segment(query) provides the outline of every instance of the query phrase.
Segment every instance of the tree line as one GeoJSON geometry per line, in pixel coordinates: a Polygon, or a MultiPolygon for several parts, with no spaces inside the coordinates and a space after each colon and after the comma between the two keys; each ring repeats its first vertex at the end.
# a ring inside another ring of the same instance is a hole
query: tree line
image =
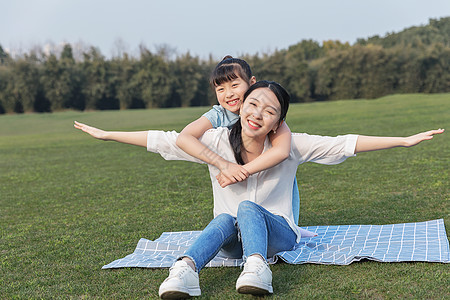
{"type": "MultiPolygon", "coordinates": [[[[74,59],[72,45],[66,44],[60,54],[53,53],[47,54],[35,50],[13,58],[0,46],[0,113],[49,112],[67,109],[84,110],[98,110],[198,106],[215,104],[216,100],[208,83],[209,74],[221,58],[205,60],[187,53],[170,58],[163,46],[156,53],[141,45],[138,57],[123,53],[119,56],[108,59],[94,46],[82,53],[82,59],[74,59]]],[[[291,94],[293,102],[306,102],[327,100],[373,98],[396,93],[437,93],[450,92],[450,17],[437,20],[431,19],[427,25],[405,29],[401,32],[388,34],[384,37],[375,36],[365,39],[360,39],[353,45],[336,41],[325,41],[321,44],[313,40],[304,40],[286,49],[264,54],[242,55],[249,62],[257,79],[274,80],[284,85],[291,94]]]]}

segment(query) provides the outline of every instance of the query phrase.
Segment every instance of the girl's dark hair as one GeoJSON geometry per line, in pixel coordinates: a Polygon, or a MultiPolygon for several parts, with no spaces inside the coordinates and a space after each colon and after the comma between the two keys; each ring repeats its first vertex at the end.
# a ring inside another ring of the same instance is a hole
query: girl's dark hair
{"type": "Polygon", "coordinates": [[[246,61],[242,59],[237,58],[227,55],[223,59],[215,68],[211,74],[210,79],[210,84],[213,89],[217,86],[230,81],[234,80],[240,76],[244,81],[249,82],[252,77],[252,72],[250,67],[246,61]]]}
{"type": "MultiPolygon", "coordinates": [[[[281,108],[280,113],[280,117],[278,123],[280,124],[285,118],[289,107],[290,97],[289,93],[279,84],[273,81],[259,81],[250,86],[250,87],[244,95],[243,103],[251,92],[259,88],[268,88],[274,93],[278,100],[281,108]]],[[[245,164],[242,158],[242,134],[241,136],[242,129],[242,125],[239,119],[233,126],[230,133],[229,137],[229,141],[234,153],[235,158],[238,164],[243,165],[245,164]]]]}

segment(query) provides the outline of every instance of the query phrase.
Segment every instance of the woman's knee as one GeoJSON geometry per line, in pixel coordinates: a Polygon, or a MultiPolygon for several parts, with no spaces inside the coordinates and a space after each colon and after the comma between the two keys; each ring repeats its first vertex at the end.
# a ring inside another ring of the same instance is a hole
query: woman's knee
{"type": "Polygon", "coordinates": [[[259,208],[258,204],[248,200],[245,200],[240,203],[238,207],[238,216],[243,213],[248,213],[254,211],[258,211],[259,209],[259,208]]]}
{"type": "Polygon", "coordinates": [[[210,230],[214,230],[214,228],[219,231],[224,239],[228,237],[228,236],[236,233],[237,232],[236,225],[236,219],[232,216],[228,214],[224,213],[222,213],[214,218],[207,227],[210,230]]]}
{"type": "Polygon", "coordinates": [[[226,213],[221,213],[223,214],[220,214],[213,219],[214,222],[222,224],[234,224],[235,222],[235,218],[232,216],[226,213]]]}

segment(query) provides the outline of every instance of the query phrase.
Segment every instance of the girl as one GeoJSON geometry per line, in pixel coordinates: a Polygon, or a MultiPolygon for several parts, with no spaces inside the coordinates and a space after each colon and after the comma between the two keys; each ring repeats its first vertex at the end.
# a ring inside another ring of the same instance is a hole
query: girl
{"type": "MultiPolygon", "coordinates": [[[[337,164],[359,152],[386,149],[397,147],[411,147],[423,141],[432,139],[435,134],[443,133],[442,128],[421,133],[408,137],[375,137],[351,135],[328,137],[292,133],[291,151],[288,158],[274,167],[250,176],[247,180],[222,188],[216,178],[220,171],[214,166],[208,166],[213,187],[214,199],[214,218],[184,255],[178,259],[170,269],[169,277],[160,285],[159,294],[162,299],[179,298],[200,295],[198,272],[222,249],[235,256],[243,256],[245,262],[243,270],[236,283],[236,289],[239,293],[262,294],[273,293],[271,271],[265,259],[280,251],[291,250],[301,237],[301,230],[294,222],[291,197],[292,183],[299,164],[310,161],[325,164],[337,164]]],[[[287,92],[277,83],[262,81],[251,86],[244,96],[240,112],[240,121],[235,124],[231,130],[223,127],[208,131],[199,139],[213,151],[220,151],[224,158],[234,163],[247,164],[261,156],[264,151],[270,148],[269,134],[278,129],[286,115],[290,98],[287,92]]],[[[202,163],[202,161],[187,154],[176,146],[178,134],[174,132],[151,131],[133,132],[107,132],[75,121],[75,127],[99,139],[116,141],[146,147],[148,151],[158,153],[167,159],[177,159],[202,163]]]]}

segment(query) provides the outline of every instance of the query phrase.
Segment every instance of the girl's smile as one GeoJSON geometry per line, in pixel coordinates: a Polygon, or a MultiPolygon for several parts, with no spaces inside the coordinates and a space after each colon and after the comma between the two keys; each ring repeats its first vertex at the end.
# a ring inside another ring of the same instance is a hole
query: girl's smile
{"type": "Polygon", "coordinates": [[[240,102],[241,102],[239,98],[238,98],[231,100],[226,103],[230,106],[234,106],[240,104],[240,102]]]}

